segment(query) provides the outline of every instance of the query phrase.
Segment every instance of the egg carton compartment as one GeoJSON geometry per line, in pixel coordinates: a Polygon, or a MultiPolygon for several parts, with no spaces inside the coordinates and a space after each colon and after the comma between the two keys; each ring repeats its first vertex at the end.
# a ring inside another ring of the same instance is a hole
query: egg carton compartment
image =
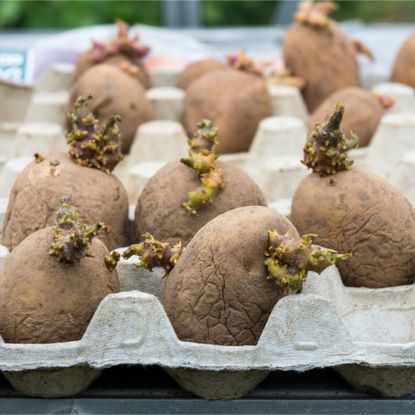
{"type": "MultiPolygon", "coordinates": [[[[251,176],[264,192],[266,198],[270,203],[282,199],[292,198],[295,190],[301,180],[308,174],[306,168],[300,163],[307,134],[304,123],[298,118],[287,116],[272,116],[261,121],[249,151],[245,153],[221,155],[220,160],[235,163],[251,176]]],[[[181,159],[187,152],[184,130],[180,124],[170,120],[169,128],[159,120],[142,125],[138,130],[136,138],[130,154],[123,165],[123,170],[117,168],[116,172],[127,189],[131,202],[135,201],[148,179],[167,161],[181,159]]],[[[415,151],[415,112],[390,112],[383,117],[369,146],[352,150],[349,156],[356,161],[354,165],[369,169],[392,181],[391,174],[402,169],[402,159],[407,152],[415,151]]],[[[395,179],[393,184],[406,194],[406,184],[395,179]]]]}
{"type": "Polygon", "coordinates": [[[73,74],[75,65],[70,63],[62,62],[58,63],[55,63],[50,66],[42,74],[35,85],[36,92],[52,92],[69,91],[72,83],[73,74]]]}
{"type": "MultiPolygon", "coordinates": [[[[307,133],[303,122],[298,118],[286,116],[272,116],[261,121],[249,152],[243,153],[222,155],[220,160],[232,162],[238,165],[253,178],[263,191],[267,200],[271,203],[282,199],[291,199],[299,182],[308,174],[306,168],[300,162],[307,133]]],[[[408,185],[414,176],[410,153],[415,151],[415,113],[390,113],[383,117],[370,146],[350,151],[350,155],[355,161],[355,165],[369,169],[389,180],[415,203],[415,192],[412,188],[415,184],[408,185]]],[[[186,134],[181,124],[176,121],[166,120],[158,120],[145,123],[139,127],[130,153],[116,168],[114,172],[122,181],[128,192],[130,204],[135,204],[138,197],[147,182],[166,162],[179,159],[187,154],[186,134]]],[[[66,146],[62,129],[58,124],[48,123],[4,124],[3,135],[0,128],[0,146],[7,148],[10,156],[25,156],[9,160],[0,161],[0,197],[7,197],[16,177],[31,160],[34,153],[65,152],[66,146]],[[7,141],[16,129],[16,140],[7,141]]]]}
{"type": "MultiPolygon", "coordinates": [[[[237,164],[259,185],[271,206],[280,206],[284,215],[289,215],[287,200],[291,200],[299,183],[308,173],[306,167],[300,163],[303,148],[307,133],[303,122],[297,118],[286,116],[272,116],[261,121],[249,152],[222,155],[220,160],[237,164]]],[[[415,124],[415,113],[390,113],[383,117],[370,146],[351,150],[350,155],[357,166],[371,170],[387,179],[411,201],[415,204],[415,124]]],[[[166,162],[179,159],[187,154],[186,134],[181,124],[176,121],[166,120],[158,120],[145,123],[139,127],[130,153],[116,168],[114,172],[123,183],[127,191],[131,205],[135,205],[138,197],[147,182],[166,162]]],[[[0,128],[0,146],[8,149],[8,155],[18,154],[23,156],[6,161],[6,157],[0,159],[0,198],[7,198],[15,180],[19,174],[33,159],[33,153],[66,152],[66,146],[62,129],[58,124],[48,123],[24,123],[22,124],[4,124],[3,135],[0,128]],[[16,130],[16,140],[6,142],[16,130]]]]}
{"type": "Polygon", "coordinates": [[[33,93],[33,88],[29,86],[11,82],[0,79],[0,122],[14,123],[23,121],[29,105],[31,101],[33,93]]]}
{"type": "MultiPolygon", "coordinates": [[[[274,113],[279,114],[265,119],[260,123],[249,153],[223,155],[222,159],[234,162],[247,172],[262,188],[269,202],[284,198],[291,198],[294,190],[305,173],[305,169],[297,161],[301,157],[306,135],[304,124],[300,119],[305,120],[304,104],[297,88],[280,85],[270,85],[269,89],[273,99],[274,113]]],[[[181,124],[177,122],[183,109],[183,91],[173,87],[157,87],[147,91],[157,116],[165,119],[143,124],[139,128],[130,154],[117,168],[116,173],[128,190],[131,204],[135,202],[144,185],[152,173],[156,171],[155,165],[161,166],[160,161],[176,160],[187,153],[186,135],[181,124]],[[146,166],[134,167],[140,162],[147,162],[146,166]]],[[[68,68],[55,65],[45,74],[46,78],[50,77],[53,91],[48,91],[45,85],[34,94],[29,90],[34,99],[24,98],[30,102],[24,122],[4,123],[0,124],[0,146],[6,159],[31,155],[35,152],[44,153],[66,151],[62,123],[68,92],[58,89],[58,85],[68,85],[69,72],[68,68]]],[[[399,164],[404,152],[415,151],[414,140],[410,138],[414,132],[415,108],[414,90],[408,86],[392,83],[378,84],[373,90],[376,93],[391,96],[396,103],[382,119],[369,147],[352,151],[352,157],[356,158],[356,164],[370,169],[388,178],[399,164]]],[[[1,176],[10,176],[9,165],[0,159],[0,181],[6,182],[1,176]]],[[[5,197],[10,190],[10,185],[2,185],[0,197],[5,197]]],[[[11,84],[7,87],[16,92],[22,86],[11,84]]]]}
{"type": "MultiPolygon", "coordinates": [[[[291,197],[294,190],[301,179],[307,174],[304,166],[299,162],[306,137],[306,131],[304,123],[298,118],[287,116],[274,116],[263,119],[260,123],[249,152],[232,154],[225,154],[220,156],[220,161],[235,163],[245,171],[263,189],[268,200],[274,200],[279,197],[291,197]],[[277,159],[271,164],[266,162],[273,157],[277,159]]],[[[139,127],[134,143],[129,154],[114,172],[122,181],[128,192],[130,203],[134,203],[147,182],[157,170],[169,161],[178,160],[188,153],[187,137],[182,125],[175,121],[158,120],[146,123],[139,127]]]]}
{"type": "MultiPolygon", "coordinates": [[[[302,371],[320,367],[337,367],[351,383],[365,381],[365,387],[387,396],[402,396],[415,391],[415,382],[409,382],[415,371],[415,328],[414,324],[415,300],[414,285],[379,289],[354,288],[344,287],[336,267],[332,266],[319,275],[310,272],[302,294],[287,296],[278,302],[272,311],[257,346],[226,346],[192,343],[179,340],[158,298],[163,288],[163,273],[159,270],[153,273],[136,267],[134,259],[120,261],[118,268],[121,289],[126,291],[109,295],[102,301],[81,340],[64,343],[46,344],[12,344],[0,343],[0,368],[16,389],[34,396],[67,396],[75,394],[86,388],[104,368],[119,365],[158,365],[165,368],[182,387],[206,399],[227,399],[240,397],[251,391],[271,370],[291,370],[302,371]],[[358,372],[370,370],[380,376],[362,376],[358,372]],[[398,375],[403,372],[412,374],[403,379],[398,375]],[[54,382],[59,372],[62,377],[61,382],[54,382]]],[[[7,255],[7,250],[0,248],[0,267],[7,255]]]]}
{"type": "MultiPolygon", "coordinates": [[[[67,62],[58,62],[53,64],[46,69],[40,77],[35,86],[36,91],[46,91],[50,92],[57,91],[69,91],[72,81],[75,65],[67,62]]],[[[149,70],[154,87],[167,87],[176,85],[178,75],[180,72],[181,68],[176,66],[170,67],[164,67],[150,68],[149,70]]]]}
{"type": "Polygon", "coordinates": [[[30,123],[30,122],[43,123],[55,123],[64,126],[66,114],[68,110],[69,94],[67,91],[43,91],[41,92],[35,92],[26,113],[25,122],[30,123]]]}

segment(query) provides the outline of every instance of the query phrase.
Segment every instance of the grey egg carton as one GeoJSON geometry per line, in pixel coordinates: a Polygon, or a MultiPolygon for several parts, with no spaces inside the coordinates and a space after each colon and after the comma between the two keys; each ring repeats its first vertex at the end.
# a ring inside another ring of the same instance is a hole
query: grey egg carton
{"type": "MultiPolygon", "coordinates": [[[[415,329],[414,324],[415,300],[414,285],[380,289],[352,288],[344,287],[336,267],[330,267],[320,275],[310,272],[302,294],[283,297],[274,308],[256,346],[222,346],[179,341],[158,297],[163,289],[163,277],[160,271],[151,273],[135,266],[134,259],[119,262],[118,270],[122,292],[108,296],[102,301],[81,340],[64,343],[46,344],[7,344],[0,341],[0,369],[16,389],[31,396],[50,397],[71,396],[88,387],[103,369],[118,365],[157,365],[165,368],[184,388],[206,399],[229,399],[243,396],[251,390],[272,370],[293,370],[300,371],[324,367],[334,367],[353,385],[388,396],[401,396],[415,392],[415,329]]],[[[0,249],[0,268],[8,253],[0,249]]]]}

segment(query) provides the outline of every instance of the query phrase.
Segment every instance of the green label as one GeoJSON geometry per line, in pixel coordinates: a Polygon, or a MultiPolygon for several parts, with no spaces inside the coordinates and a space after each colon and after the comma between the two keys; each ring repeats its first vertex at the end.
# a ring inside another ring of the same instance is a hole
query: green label
{"type": "Polygon", "coordinates": [[[28,55],[27,51],[21,50],[4,49],[0,49],[0,78],[8,80],[14,82],[22,82],[26,81],[28,76],[27,69],[28,55]]]}

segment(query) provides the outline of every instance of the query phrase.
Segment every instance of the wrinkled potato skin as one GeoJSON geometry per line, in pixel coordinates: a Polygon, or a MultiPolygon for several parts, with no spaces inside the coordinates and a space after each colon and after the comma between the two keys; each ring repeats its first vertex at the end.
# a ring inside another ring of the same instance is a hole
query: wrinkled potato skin
{"type": "Polygon", "coordinates": [[[393,68],[392,72],[391,81],[406,84],[414,88],[415,88],[415,33],[414,31],[404,43],[401,47],[396,58],[393,68]]]}
{"type": "Polygon", "coordinates": [[[54,257],[47,254],[53,239],[52,227],[48,227],[31,235],[22,242],[7,259],[4,268],[0,273],[0,334],[7,343],[53,343],[80,340],[102,299],[107,295],[118,291],[118,279],[116,271],[110,271],[105,267],[104,256],[110,253],[103,243],[94,238],[88,250],[89,255],[66,267],[54,257]]]}
{"type": "Polygon", "coordinates": [[[138,200],[135,215],[135,239],[140,240],[143,233],[150,232],[156,239],[174,242],[181,241],[188,243],[200,228],[215,217],[229,210],[242,206],[259,205],[266,206],[266,201],[259,187],[237,166],[230,163],[217,163],[223,168],[225,180],[225,188],[220,190],[213,202],[200,208],[195,216],[191,214],[181,205],[188,199],[188,193],[194,190],[200,186],[200,181],[194,170],[177,161],[173,161],[162,167],[148,182],[138,200]]]}
{"type": "Polygon", "coordinates": [[[103,63],[116,66],[117,67],[125,63],[131,64],[139,68],[140,70],[138,74],[137,79],[141,82],[145,89],[151,88],[152,84],[151,78],[148,72],[143,64],[137,61],[135,61],[122,54],[117,54],[109,57],[102,62],[96,63],[92,60],[91,53],[92,53],[92,49],[83,54],[79,57],[74,70],[73,79],[73,83],[86,71],[92,67],[99,64],[103,63]]]}
{"type": "Polygon", "coordinates": [[[197,79],[206,74],[213,71],[226,68],[226,65],[217,60],[213,59],[204,59],[190,64],[179,74],[177,82],[177,87],[186,90],[189,85],[197,79]]]}
{"type": "Polygon", "coordinates": [[[70,197],[71,204],[77,211],[83,224],[91,224],[101,221],[111,227],[109,232],[102,231],[99,238],[111,250],[127,244],[127,239],[125,235],[128,224],[128,196],[121,182],[113,175],[109,175],[98,170],[86,167],[81,167],[72,162],[66,154],[47,155],[42,163],[33,162],[26,167],[16,180],[12,189],[4,222],[2,244],[12,250],[25,238],[36,231],[54,223],[56,210],[62,197],[70,197]],[[50,161],[59,161],[59,166],[51,166],[50,161]]]}
{"type": "Polygon", "coordinates": [[[360,86],[360,79],[354,46],[340,29],[334,25],[332,31],[316,29],[295,22],[287,32],[283,42],[283,53],[286,66],[297,76],[305,79],[305,86],[302,91],[304,99],[310,113],[314,111],[324,100],[334,92],[348,86],[360,86]]]}
{"type": "Polygon", "coordinates": [[[409,202],[390,184],[375,174],[354,167],[348,171],[340,172],[333,176],[320,177],[314,173],[308,176],[301,182],[294,195],[292,209],[292,221],[300,234],[311,233],[319,234],[314,243],[332,248],[342,253],[351,252],[352,256],[346,260],[337,263],[345,286],[377,288],[414,283],[415,276],[415,213],[409,202]]]}
{"type": "Polygon", "coordinates": [[[235,153],[248,151],[257,129],[259,123],[262,119],[272,115],[272,103],[264,81],[259,77],[231,69],[224,69],[208,73],[190,84],[186,92],[184,108],[184,125],[189,137],[193,134],[196,125],[200,120],[205,118],[210,119],[220,132],[217,149],[218,153],[235,153]]]}
{"type": "Polygon", "coordinates": [[[370,142],[384,113],[383,108],[378,99],[372,94],[360,88],[352,87],[348,87],[336,92],[331,95],[318,106],[311,116],[308,125],[308,131],[311,132],[317,123],[323,123],[327,115],[331,114],[337,103],[344,104],[345,110],[342,121],[342,129],[345,134],[349,135],[350,131],[354,131],[359,137],[359,147],[366,147],[370,142]]]}
{"type": "Polygon", "coordinates": [[[100,121],[99,126],[104,125],[113,115],[117,114],[121,116],[122,120],[120,124],[122,148],[124,153],[128,153],[135,136],[138,126],[145,122],[150,121],[153,117],[153,111],[151,105],[146,96],[144,88],[136,79],[114,66],[106,64],[102,64],[94,66],[85,72],[71,88],[68,111],[73,111],[73,107],[75,102],[80,95],[92,95],[94,99],[89,102],[89,107],[95,116],[100,121]]]}
{"type": "Polygon", "coordinates": [[[290,237],[299,238],[298,233],[288,219],[266,207],[252,206],[232,210],[219,216],[207,224],[196,234],[167,278],[162,297],[162,303],[178,337],[184,341],[225,345],[255,345],[259,338],[274,306],[279,299],[292,291],[278,288],[275,283],[267,278],[267,270],[264,264],[265,254],[268,247],[268,230],[275,229],[281,233],[289,232],[290,237]]]}

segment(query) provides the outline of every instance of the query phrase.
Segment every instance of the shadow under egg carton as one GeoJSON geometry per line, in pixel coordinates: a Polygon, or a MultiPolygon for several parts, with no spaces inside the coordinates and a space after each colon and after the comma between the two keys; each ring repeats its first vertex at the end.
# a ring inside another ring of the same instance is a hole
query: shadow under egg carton
{"type": "MultiPolygon", "coordinates": [[[[273,370],[290,370],[303,371],[319,367],[336,367],[351,384],[386,396],[397,397],[415,392],[415,335],[414,318],[415,306],[414,285],[380,289],[352,288],[344,287],[336,267],[330,267],[320,276],[310,271],[303,293],[285,297],[276,304],[256,346],[223,346],[179,341],[158,297],[163,289],[163,278],[161,270],[151,273],[134,265],[134,259],[120,261],[118,268],[121,289],[126,291],[107,296],[100,304],[83,337],[78,341],[50,344],[8,344],[0,341],[0,369],[17,390],[25,394],[40,397],[55,397],[72,396],[87,388],[103,369],[118,365],[158,365],[165,368],[182,387],[206,399],[229,399],[243,397],[273,370]]],[[[0,248],[0,268],[5,255],[0,248]]]]}

